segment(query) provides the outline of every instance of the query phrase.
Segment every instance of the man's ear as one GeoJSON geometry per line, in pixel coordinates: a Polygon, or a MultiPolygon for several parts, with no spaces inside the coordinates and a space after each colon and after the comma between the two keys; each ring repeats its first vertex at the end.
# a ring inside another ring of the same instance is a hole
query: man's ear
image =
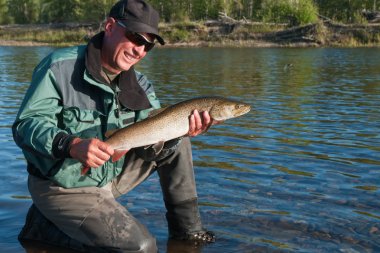
{"type": "Polygon", "coordinates": [[[110,17],[108,17],[106,21],[104,26],[104,30],[106,34],[112,32],[112,31],[114,28],[116,24],[116,20],[114,18],[110,17]]]}

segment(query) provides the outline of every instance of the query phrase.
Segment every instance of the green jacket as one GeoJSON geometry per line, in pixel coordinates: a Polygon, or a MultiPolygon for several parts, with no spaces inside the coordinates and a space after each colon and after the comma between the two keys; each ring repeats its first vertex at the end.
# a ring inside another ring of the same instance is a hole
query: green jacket
{"type": "Polygon", "coordinates": [[[113,164],[110,160],[98,168],[92,169],[85,175],[81,175],[81,163],[71,158],[67,149],[73,137],[105,139],[105,133],[109,130],[126,126],[147,117],[149,111],[161,107],[152,85],[145,76],[137,72],[132,68],[128,71],[122,73],[114,80],[117,84],[113,90],[101,73],[100,54],[103,32],[93,37],[88,45],[59,49],[43,59],[34,71],[31,84],[26,94],[12,129],[15,142],[21,147],[27,161],[29,173],[50,180],[63,187],[67,188],[89,186],[103,186],[119,174],[122,170],[123,158],[113,164]]]}

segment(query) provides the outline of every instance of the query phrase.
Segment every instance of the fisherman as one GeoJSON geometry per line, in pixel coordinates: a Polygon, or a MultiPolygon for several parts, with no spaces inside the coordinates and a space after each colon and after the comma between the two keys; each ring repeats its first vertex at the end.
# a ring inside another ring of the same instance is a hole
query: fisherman
{"type": "MultiPolygon", "coordinates": [[[[178,138],[167,142],[159,152],[151,146],[133,149],[127,152],[123,158],[116,162],[109,160],[115,151],[105,142],[105,133],[110,130],[123,127],[146,118],[149,112],[161,106],[152,85],[145,76],[134,69],[134,65],[144,58],[157,42],[163,45],[165,40],[158,33],[159,13],[143,0],[123,0],[116,3],[111,9],[104,26],[104,31],[95,35],[86,46],[78,46],[56,50],[41,61],[34,71],[31,83],[12,128],[14,139],[25,155],[29,174],[28,185],[33,202],[26,219],[26,223],[19,236],[20,241],[26,240],[43,241],[49,244],[94,252],[157,252],[156,241],[143,225],[132,216],[115,198],[127,193],[157,170],[167,212],[166,216],[168,224],[169,238],[191,242],[211,242],[215,240],[214,234],[203,227],[200,219],[189,137],[178,138]],[[84,175],[83,168],[90,168],[84,175]]],[[[190,129],[187,136],[193,137],[206,131],[212,122],[208,113],[194,111],[189,120],[190,129]]]]}

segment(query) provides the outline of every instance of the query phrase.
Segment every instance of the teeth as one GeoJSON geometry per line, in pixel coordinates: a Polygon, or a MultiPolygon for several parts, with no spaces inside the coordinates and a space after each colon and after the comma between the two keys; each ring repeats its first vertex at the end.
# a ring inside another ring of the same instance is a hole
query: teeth
{"type": "Polygon", "coordinates": [[[136,60],[136,59],[128,54],[125,54],[125,55],[128,60],[132,60],[130,61],[136,60]]]}

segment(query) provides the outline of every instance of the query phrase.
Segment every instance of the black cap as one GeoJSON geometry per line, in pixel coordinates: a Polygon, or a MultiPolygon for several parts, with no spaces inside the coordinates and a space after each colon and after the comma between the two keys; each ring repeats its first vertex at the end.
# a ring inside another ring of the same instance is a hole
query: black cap
{"type": "Polygon", "coordinates": [[[129,30],[133,32],[141,32],[153,34],[157,37],[156,38],[161,45],[164,45],[165,43],[161,36],[159,36],[158,31],[159,13],[150,5],[142,0],[121,0],[112,7],[110,11],[109,16],[123,23],[127,28],[129,30]]]}

